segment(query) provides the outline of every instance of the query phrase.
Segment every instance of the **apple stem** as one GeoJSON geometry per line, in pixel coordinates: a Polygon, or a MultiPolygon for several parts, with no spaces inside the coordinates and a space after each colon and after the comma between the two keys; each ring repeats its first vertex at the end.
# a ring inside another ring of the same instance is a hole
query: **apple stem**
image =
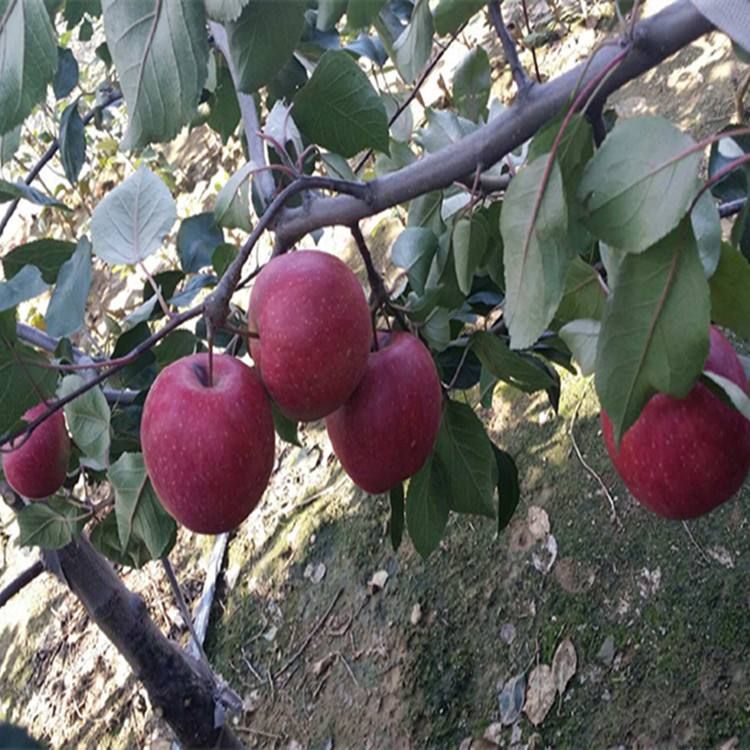
{"type": "Polygon", "coordinates": [[[208,377],[207,388],[213,388],[213,362],[214,358],[213,347],[213,328],[211,322],[207,320],[207,325],[208,359],[208,377]]]}

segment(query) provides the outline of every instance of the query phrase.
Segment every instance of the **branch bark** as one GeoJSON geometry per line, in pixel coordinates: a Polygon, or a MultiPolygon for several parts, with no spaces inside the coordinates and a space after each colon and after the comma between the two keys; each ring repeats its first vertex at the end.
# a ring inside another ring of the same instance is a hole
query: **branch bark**
{"type": "MultiPolygon", "coordinates": [[[[550,82],[533,86],[522,100],[495,119],[454,145],[424,157],[411,165],[370,182],[370,202],[346,196],[315,200],[307,207],[287,209],[280,213],[276,227],[277,245],[288,247],[313,230],[334,225],[350,226],[356,222],[434,190],[442,189],[476,171],[477,167],[488,168],[531,137],[545,124],[561,112],[569,102],[571,95],[596,77],[621,51],[620,45],[614,44],[601,49],[589,65],[585,62],[550,82]]],[[[689,0],[679,0],[659,13],[638,24],[634,32],[633,49],[603,87],[597,98],[603,101],[611,93],[650,69],[714,28],[695,8],[689,0]]]]}
{"type": "Polygon", "coordinates": [[[13,597],[45,571],[45,566],[40,559],[21,573],[9,584],[4,589],[0,590],[0,609],[13,597]]]}

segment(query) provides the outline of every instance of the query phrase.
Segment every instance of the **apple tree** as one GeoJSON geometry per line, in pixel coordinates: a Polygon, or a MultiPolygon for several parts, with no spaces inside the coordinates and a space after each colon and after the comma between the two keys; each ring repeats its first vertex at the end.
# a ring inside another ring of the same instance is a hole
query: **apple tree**
{"type": "MultiPolygon", "coordinates": [[[[59,575],[128,660],[182,743],[189,746],[240,745],[222,719],[233,698],[202,659],[195,661],[162,635],[111,565],[140,567],[160,559],[180,595],[168,560],[179,524],[203,534],[231,531],[260,503],[273,466],[275,440],[297,441],[297,423],[324,418],[336,453],[353,482],[390,502],[390,536],[396,549],[405,535],[424,558],[439,544],[451,513],[480,515],[503,531],[521,493],[514,458],[491,441],[480,416],[498,382],[560,402],[560,368],[594,376],[612,461],[637,499],[663,515],[682,518],[709,510],[705,489],[680,506],[686,488],[668,479],[680,465],[664,446],[675,416],[655,412],[693,408],[694,444],[718,432],[725,438],[707,447],[733,476],[711,499],[720,503],[736,491],[750,468],[750,409],[742,364],[715,325],[749,337],[750,231],[750,129],[738,124],[698,141],[661,116],[617,119],[607,107],[608,95],[716,28],[730,35],[739,64],[748,63],[750,11],[745,0],[679,0],[644,20],[637,0],[586,62],[547,81],[525,70],[497,0],[0,0],[0,159],[11,166],[0,183],[0,197],[7,206],[0,231],[11,233],[19,202],[35,205],[37,237],[0,250],[0,435],[5,495],[17,513],[20,544],[43,548],[43,566],[59,575]],[[202,124],[216,131],[227,149],[241,148],[244,160],[204,213],[185,213],[169,179],[164,144],[202,124]],[[456,69],[444,107],[416,107],[422,87],[469,23],[480,22],[497,35],[503,54],[492,60],[483,48],[470,49],[456,69]],[[126,268],[143,282],[142,299],[92,314],[92,286],[97,276],[113,279],[126,268]],[[396,208],[404,225],[383,259],[374,256],[364,220],[396,208]],[[40,119],[51,125],[37,140],[47,148],[21,180],[12,178],[12,156],[40,119]],[[366,269],[367,288],[332,254],[330,227],[346,227],[366,269]],[[91,144],[101,135],[130,160],[127,172],[103,181],[91,144]],[[511,107],[490,99],[492,73],[508,66],[518,91],[511,107]],[[66,176],[53,192],[35,183],[50,162],[66,176]],[[46,234],[49,216],[62,216],[66,237],[46,234]],[[23,318],[36,298],[48,300],[45,313],[23,318]]],[[[29,578],[0,593],[0,604],[29,578]]]]}

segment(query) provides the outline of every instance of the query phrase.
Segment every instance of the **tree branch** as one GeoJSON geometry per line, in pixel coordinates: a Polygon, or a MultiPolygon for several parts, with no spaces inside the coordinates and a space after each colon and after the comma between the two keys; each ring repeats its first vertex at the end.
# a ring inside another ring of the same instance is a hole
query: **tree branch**
{"type": "MultiPolygon", "coordinates": [[[[619,44],[601,48],[592,62],[582,64],[550,82],[532,87],[521,101],[456,144],[424,157],[411,165],[368,183],[371,198],[369,202],[352,197],[338,197],[318,200],[307,207],[288,209],[280,214],[276,227],[277,243],[282,247],[288,247],[310,231],[332,225],[349,226],[362,219],[411,200],[421,194],[445,188],[475,171],[478,165],[488,168],[526,141],[551,119],[564,110],[573,94],[599,75],[621,51],[619,44]]],[[[632,50],[597,95],[597,101],[603,101],[608,95],[713,29],[713,25],[687,0],[679,0],[638,25],[635,31],[632,50]]]]}
{"type": "Polygon", "coordinates": [[[45,566],[40,559],[20,574],[9,584],[4,589],[0,590],[0,609],[14,596],[45,571],[45,566]]]}
{"type": "MultiPolygon", "coordinates": [[[[60,146],[59,141],[56,137],[46,151],[30,171],[25,180],[25,184],[29,185],[38,177],[42,170],[52,159],[58,151],[60,146]]],[[[96,116],[96,114],[105,108],[119,102],[122,98],[122,94],[118,91],[112,93],[103,103],[93,108],[82,118],[84,126],[88,125],[96,116]]],[[[0,222],[0,237],[9,223],[18,206],[20,199],[16,199],[11,203],[1,221],[0,222]]]]}
{"type": "Polygon", "coordinates": [[[510,35],[502,16],[502,12],[499,0],[492,0],[489,4],[489,12],[490,18],[500,39],[509,66],[520,95],[524,95],[527,90],[533,85],[520,61],[517,49],[514,41],[510,35]]]}

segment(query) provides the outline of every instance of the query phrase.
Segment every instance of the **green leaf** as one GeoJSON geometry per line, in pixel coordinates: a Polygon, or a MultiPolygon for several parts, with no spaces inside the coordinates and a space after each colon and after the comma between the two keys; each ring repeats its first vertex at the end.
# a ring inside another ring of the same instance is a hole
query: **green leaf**
{"type": "Polygon", "coordinates": [[[75,243],[51,239],[41,239],[17,247],[6,255],[3,259],[3,267],[6,278],[11,279],[27,265],[33,265],[40,269],[42,277],[47,284],[54,284],[62,266],[72,256],[76,249],[75,243]]]}
{"type": "Polygon", "coordinates": [[[471,346],[483,365],[493,376],[526,392],[532,392],[540,390],[547,390],[555,385],[554,381],[543,367],[535,362],[533,357],[524,356],[512,350],[500,339],[492,334],[479,331],[472,335],[471,346]]]}
{"type": "Polygon", "coordinates": [[[453,79],[453,97],[458,113],[477,123],[485,113],[491,89],[491,69],[488,55],[482,47],[475,47],[464,58],[456,69],[453,79]]]}
{"type": "Polygon", "coordinates": [[[391,260],[393,264],[407,271],[407,275],[412,288],[417,294],[422,295],[425,290],[425,285],[433,259],[438,249],[438,239],[431,230],[417,227],[408,227],[398,236],[391,249],[391,260]]]}
{"type": "Polygon", "coordinates": [[[298,423],[294,420],[287,417],[282,413],[276,404],[272,402],[272,412],[275,430],[279,437],[286,442],[296,446],[301,447],[298,435],[298,423]]]}
{"type": "Polygon", "coordinates": [[[709,370],[704,370],[702,376],[715,384],[712,390],[716,391],[716,386],[722,390],[725,399],[747,419],[750,420],[750,399],[745,391],[730,380],[709,370]]]}
{"type": "Polygon", "coordinates": [[[389,523],[389,534],[394,552],[397,552],[402,540],[405,521],[404,517],[405,509],[404,503],[405,503],[403,484],[399,484],[390,490],[389,495],[391,509],[391,513],[389,523]]]}
{"type": "Polygon", "coordinates": [[[226,145],[229,139],[235,131],[240,120],[241,115],[237,96],[229,69],[224,64],[219,64],[217,72],[217,84],[212,96],[210,106],[210,112],[206,123],[221,136],[222,142],[226,145]]]}
{"type": "Polygon", "coordinates": [[[635,422],[646,403],[657,391],[679,398],[687,396],[702,370],[708,351],[708,334],[710,319],[709,289],[689,222],[686,218],[677,229],[642,255],[627,254],[619,269],[616,284],[608,300],[600,335],[596,366],[596,387],[602,407],[612,420],[615,439],[618,443],[625,431],[635,422]]]}
{"type": "Polygon", "coordinates": [[[90,513],[60,497],[53,497],[48,500],[41,502],[37,501],[28,505],[16,515],[20,531],[19,544],[24,547],[31,546],[38,546],[45,549],[59,549],[65,546],[82,533],[86,521],[90,513]]]}
{"type": "Polygon", "coordinates": [[[322,57],[310,80],[296,95],[294,101],[294,117],[299,129],[314,143],[348,158],[369,147],[386,152],[389,147],[388,122],[384,104],[372,86],[367,76],[347,52],[341,51],[328,51],[322,57]]]}
{"type": "Polygon", "coordinates": [[[555,316],[556,320],[563,322],[584,318],[600,320],[603,314],[606,300],[606,296],[602,284],[602,280],[597,271],[580,257],[575,257],[569,265],[566,277],[564,294],[555,316]]]}
{"type": "Polygon", "coordinates": [[[213,213],[203,213],[185,219],[181,224],[177,238],[177,246],[182,268],[186,273],[197,273],[202,269],[211,265],[213,253],[217,247],[224,242],[223,231],[216,225],[213,213]]]}
{"type": "Polygon", "coordinates": [[[86,150],[85,129],[83,121],[78,112],[78,101],[76,100],[65,109],[62,115],[59,135],[60,155],[66,177],[71,184],[75,185],[86,158],[86,150]]]}
{"type": "Polygon", "coordinates": [[[579,186],[578,197],[585,207],[584,223],[595,236],[612,246],[634,253],[641,253],[673,230],[685,215],[697,192],[696,179],[702,152],[696,151],[686,155],[686,151],[695,145],[694,140],[663,118],[647,116],[618,122],[586,168],[579,186]]]}
{"type": "Polygon", "coordinates": [[[506,302],[505,314],[513,349],[526,348],[534,343],[548,326],[559,306],[563,295],[569,262],[576,253],[568,241],[568,210],[565,199],[561,172],[556,161],[552,167],[540,202],[539,195],[547,165],[547,156],[542,156],[519,172],[511,182],[506,194],[500,219],[504,250],[506,302]],[[539,207],[535,215],[534,208],[538,203],[539,207]]]}
{"type": "Polygon", "coordinates": [[[482,262],[486,252],[489,236],[485,220],[481,215],[476,215],[470,219],[466,218],[459,219],[454,226],[452,239],[456,278],[461,292],[465,295],[470,295],[474,276],[482,262]]]}
{"type": "Polygon", "coordinates": [[[493,452],[498,472],[498,534],[506,528],[512,518],[520,499],[520,488],[517,465],[511,455],[492,444],[493,452]]]}
{"type": "Polygon", "coordinates": [[[234,173],[223,187],[216,198],[213,215],[217,224],[228,229],[235,228],[248,232],[252,229],[250,210],[250,187],[249,182],[251,174],[256,167],[251,161],[234,173]]]}
{"type": "MultiPolygon", "coordinates": [[[[744,155],[750,153],[750,134],[740,135],[734,134],[723,137],[711,144],[709,155],[707,172],[709,180],[715,178],[733,162],[744,155]]],[[[733,168],[720,179],[712,185],[711,192],[719,201],[726,202],[746,198],[750,192],[750,166],[746,163],[733,168]]],[[[734,130],[734,125],[728,127],[734,130]]]]}
{"type": "Polygon", "coordinates": [[[436,446],[436,456],[441,465],[448,484],[447,488],[449,507],[455,512],[478,514],[494,518],[493,495],[497,479],[491,443],[481,421],[468,405],[448,400],[445,407],[436,446]]]}
{"type": "MultiPolygon", "coordinates": [[[[83,455],[80,460],[80,464],[99,471],[104,470],[109,466],[110,427],[111,411],[101,388],[95,387],[64,406],[66,420],[70,434],[83,455]]],[[[64,398],[83,386],[86,382],[80,375],[69,375],[63,379],[58,392],[59,398],[64,398]]]]}
{"type": "Polygon", "coordinates": [[[711,302],[711,319],[719,325],[730,328],[744,338],[750,338],[750,280],[750,264],[743,254],[727,243],[723,243],[718,267],[709,282],[711,302]]]}
{"type": "Polygon", "coordinates": [[[406,525],[415,548],[424,559],[437,547],[443,535],[449,517],[449,504],[446,491],[447,479],[439,465],[430,457],[420,471],[412,477],[409,483],[406,499],[406,525]]]}
{"type": "Polygon", "coordinates": [[[117,564],[136,568],[140,568],[152,559],[151,555],[144,542],[135,536],[131,536],[128,545],[123,549],[120,543],[117,522],[116,513],[112,512],[92,530],[90,537],[91,543],[99,552],[112,561],[117,564]]]}
{"type": "Polygon", "coordinates": [[[63,14],[67,24],[67,28],[70,30],[74,28],[84,19],[84,14],[92,18],[98,18],[101,14],[101,5],[100,0],[66,0],[63,10],[63,14]]]}
{"type": "Polygon", "coordinates": [[[212,266],[217,276],[221,277],[236,258],[239,252],[236,246],[228,243],[221,243],[214,251],[212,257],[212,266]]]}
{"type": "Polygon", "coordinates": [[[8,282],[0,282],[0,312],[14,308],[21,303],[38,296],[46,291],[48,287],[44,281],[38,268],[34,266],[26,266],[8,282]]]}
{"type": "Polygon", "coordinates": [[[57,69],[52,84],[54,94],[58,101],[69,95],[78,83],[79,77],[79,67],[75,57],[70,49],[58,48],[58,62],[57,69]]]}
{"type": "Polygon", "coordinates": [[[124,453],[109,469],[108,476],[115,493],[115,512],[121,549],[127,548],[132,536],[143,541],[152,559],[157,559],[166,555],[174,542],[176,524],[161,506],[147,475],[142,455],[138,453],[124,453]]]}
{"type": "Polygon", "coordinates": [[[239,88],[242,92],[251,93],[271,82],[290,58],[302,35],[306,2],[302,0],[254,0],[248,3],[237,20],[226,25],[231,56],[239,74],[239,88]]]}
{"type": "Polygon", "coordinates": [[[54,207],[69,210],[65,204],[58,200],[22,182],[11,182],[0,179],[0,203],[3,203],[16,200],[27,200],[37,205],[54,207]]]}
{"type": "Polygon", "coordinates": [[[731,236],[731,240],[742,252],[745,257],[750,258],[750,202],[747,202],[742,210],[738,215],[732,228],[731,236]]]}
{"type": "Polygon", "coordinates": [[[427,127],[420,129],[417,134],[417,141],[426,152],[433,153],[459,142],[477,129],[477,124],[450,111],[427,108],[425,112],[427,127]]]}
{"type": "Polygon", "coordinates": [[[486,5],[486,0],[440,0],[435,10],[434,16],[436,32],[440,35],[445,35],[454,33],[467,21],[484,6],[486,5]]]}
{"type": "Polygon", "coordinates": [[[0,410],[0,438],[14,428],[25,412],[40,401],[53,395],[58,377],[54,370],[43,366],[48,364],[47,358],[39,354],[32,349],[21,344],[15,338],[15,317],[9,313],[0,314],[0,321],[5,322],[6,319],[13,324],[12,331],[0,331],[0,402],[3,406],[0,410]]]}
{"type": "Polygon", "coordinates": [[[77,249],[69,260],[64,263],[60,270],[57,282],[45,315],[47,331],[50,335],[60,338],[76,333],[84,325],[86,305],[92,279],[91,244],[84,236],[79,242],[77,249]]]}
{"type": "Polygon", "coordinates": [[[2,74],[0,78],[0,133],[6,133],[22,123],[38,103],[44,99],[48,85],[52,80],[58,64],[58,56],[54,29],[43,0],[0,0],[0,58],[2,62],[2,74]]]}
{"type": "Polygon", "coordinates": [[[369,27],[381,9],[385,4],[386,0],[349,0],[347,12],[347,21],[349,26],[354,29],[369,27]]]}
{"type": "Polygon", "coordinates": [[[433,33],[433,19],[429,6],[428,0],[417,0],[408,26],[395,41],[393,45],[393,57],[398,71],[405,83],[413,83],[424,68],[430,57],[432,49],[433,33]]]}
{"type": "Polygon", "coordinates": [[[204,0],[207,14],[210,19],[223,23],[237,20],[241,14],[244,7],[248,4],[249,0],[204,0]]]}
{"type": "Polygon", "coordinates": [[[99,203],[94,211],[91,223],[91,229],[94,253],[107,263],[134,265],[158,250],[176,220],[176,204],[164,182],[143,165],[134,174],[113,190],[99,203]]]}
{"type": "Polygon", "coordinates": [[[599,337],[602,323],[598,320],[586,319],[579,319],[568,322],[560,329],[559,334],[573,355],[583,376],[588,376],[594,373],[596,366],[596,360],[599,337]]]}
{"type": "Polygon", "coordinates": [[[20,146],[22,125],[18,125],[17,127],[0,136],[0,166],[10,163],[18,148],[20,146]]]}
{"type": "Polygon", "coordinates": [[[160,370],[175,361],[181,358],[189,355],[195,352],[197,340],[194,334],[189,331],[183,330],[176,330],[166,336],[153,350],[156,361],[160,370]]]}
{"type": "Polygon", "coordinates": [[[335,27],[347,8],[348,0],[319,0],[318,7],[317,23],[316,27],[318,31],[327,31],[335,27]]]}
{"type": "Polygon", "coordinates": [[[207,74],[208,46],[205,11],[202,0],[103,0],[104,26],[107,40],[128,109],[129,121],[122,145],[123,150],[139,149],[150,143],[171,140],[194,116],[207,74]]]}
{"type": "Polygon", "coordinates": [[[721,254],[721,247],[722,233],[718,207],[708,190],[701,195],[696,203],[690,215],[692,227],[702,264],[707,278],[711,277],[716,270],[721,254]]]}

